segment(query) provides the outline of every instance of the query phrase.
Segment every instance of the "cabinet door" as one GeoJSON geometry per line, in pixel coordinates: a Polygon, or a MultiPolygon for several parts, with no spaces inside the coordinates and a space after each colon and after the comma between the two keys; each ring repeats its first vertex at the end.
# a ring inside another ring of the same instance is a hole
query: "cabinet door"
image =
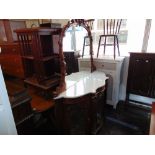
{"type": "Polygon", "coordinates": [[[150,97],[154,98],[155,96],[154,91],[153,93],[154,88],[153,87],[154,75],[153,75],[155,63],[155,54],[153,57],[153,54],[136,54],[132,53],[130,57],[129,69],[128,78],[127,91],[128,95],[129,93],[133,94],[138,95],[149,97],[150,97]]]}

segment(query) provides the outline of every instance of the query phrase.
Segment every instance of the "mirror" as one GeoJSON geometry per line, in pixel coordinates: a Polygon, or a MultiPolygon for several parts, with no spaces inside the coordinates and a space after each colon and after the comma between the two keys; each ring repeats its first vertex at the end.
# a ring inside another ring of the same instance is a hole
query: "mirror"
{"type": "Polygon", "coordinates": [[[59,43],[59,54],[60,58],[61,74],[61,78],[60,85],[57,91],[59,92],[57,93],[59,93],[65,90],[65,81],[66,69],[66,65],[64,57],[63,44],[65,42],[63,42],[65,35],[66,31],[71,27],[74,28],[83,27],[87,32],[88,37],[90,42],[89,45],[89,49],[91,64],[91,72],[95,71],[96,69],[96,68],[93,62],[93,52],[92,37],[91,30],[87,22],[87,20],[81,19],[73,19],[67,23],[62,29],[60,36],[59,43]]]}

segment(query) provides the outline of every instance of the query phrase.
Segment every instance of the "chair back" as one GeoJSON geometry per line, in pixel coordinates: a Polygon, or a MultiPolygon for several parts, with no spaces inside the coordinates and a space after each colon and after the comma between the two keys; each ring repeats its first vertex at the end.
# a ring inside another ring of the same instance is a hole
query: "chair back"
{"type": "Polygon", "coordinates": [[[103,19],[103,34],[106,35],[115,35],[119,34],[120,28],[122,21],[122,19],[103,19]]]}
{"type": "Polygon", "coordinates": [[[87,21],[86,19],[86,23],[89,27],[91,31],[93,28],[94,19],[88,19],[87,21]]]}

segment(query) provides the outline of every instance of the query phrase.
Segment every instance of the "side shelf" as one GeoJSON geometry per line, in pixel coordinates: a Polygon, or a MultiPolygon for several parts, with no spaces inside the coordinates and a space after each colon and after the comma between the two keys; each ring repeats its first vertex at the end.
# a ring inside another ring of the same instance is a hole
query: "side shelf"
{"type": "Polygon", "coordinates": [[[60,73],[59,52],[57,46],[58,46],[59,34],[60,36],[61,29],[43,28],[28,28],[24,29],[19,29],[14,32],[16,32],[18,37],[18,41],[20,45],[21,51],[21,55],[24,69],[25,79],[25,83],[32,86],[42,89],[45,91],[49,90],[54,88],[59,84],[60,76],[56,76],[60,73]]]}

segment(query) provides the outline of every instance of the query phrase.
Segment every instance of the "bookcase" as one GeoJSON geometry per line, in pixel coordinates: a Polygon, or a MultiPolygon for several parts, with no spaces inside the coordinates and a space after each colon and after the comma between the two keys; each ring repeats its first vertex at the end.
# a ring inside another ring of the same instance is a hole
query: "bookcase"
{"type": "Polygon", "coordinates": [[[23,81],[27,84],[29,84],[45,90],[49,90],[51,88],[56,87],[59,83],[60,77],[59,52],[58,43],[59,35],[61,31],[61,29],[41,28],[27,28],[25,29],[19,29],[15,31],[17,33],[18,41],[20,45],[21,51],[21,55],[23,64],[25,80],[23,81]]]}

